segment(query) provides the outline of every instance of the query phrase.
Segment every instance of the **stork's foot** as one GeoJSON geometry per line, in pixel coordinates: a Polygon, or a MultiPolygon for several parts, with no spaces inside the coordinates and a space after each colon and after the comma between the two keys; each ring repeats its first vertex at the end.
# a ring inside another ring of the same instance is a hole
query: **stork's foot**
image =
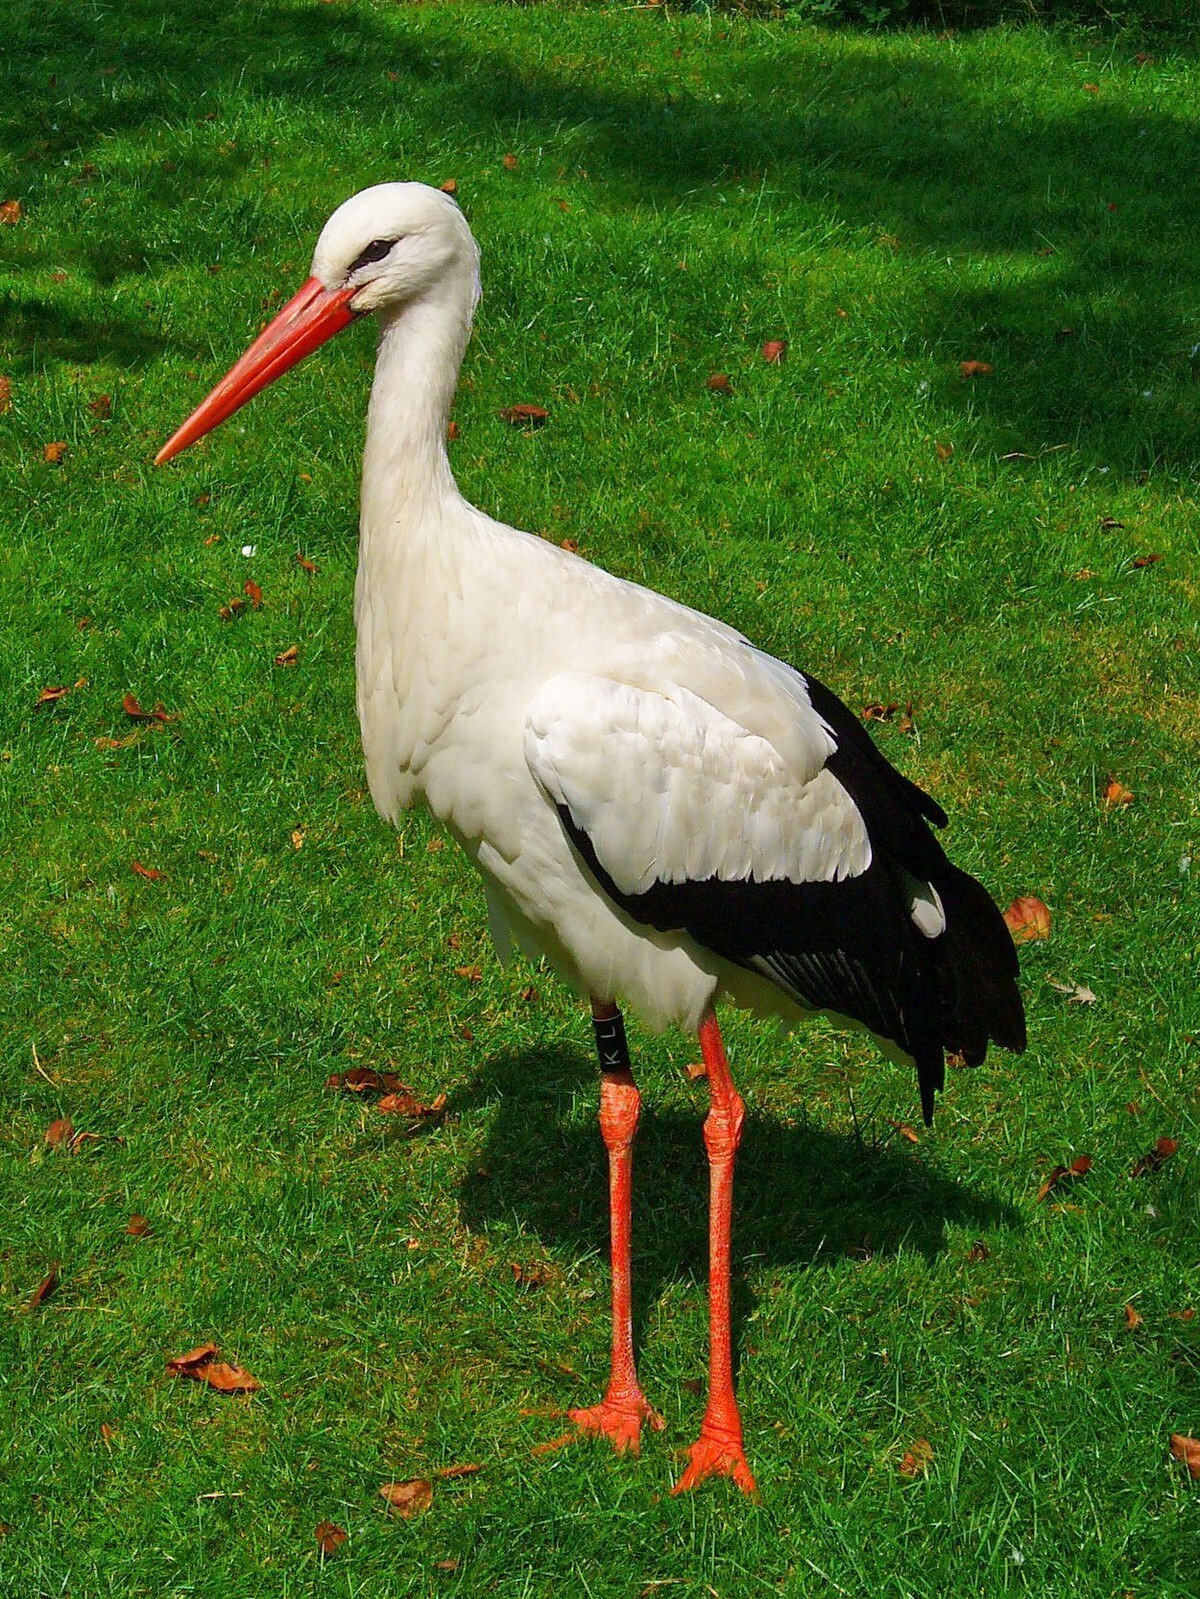
{"type": "Polygon", "coordinates": [[[661,1430],[665,1425],[663,1417],[651,1406],[641,1393],[615,1398],[607,1397],[594,1406],[573,1409],[568,1412],[569,1419],[586,1434],[596,1436],[603,1435],[609,1438],[617,1453],[640,1454],[641,1425],[646,1421],[654,1431],[661,1430]]]}
{"type": "Polygon", "coordinates": [[[687,1466],[672,1491],[673,1495],[692,1489],[709,1477],[717,1475],[731,1477],[742,1492],[748,1495],[757,1494],[757,1486],[749,1466],[740,1437],[702,1430],[700,1438],[690,1447],[687,1466]]]}

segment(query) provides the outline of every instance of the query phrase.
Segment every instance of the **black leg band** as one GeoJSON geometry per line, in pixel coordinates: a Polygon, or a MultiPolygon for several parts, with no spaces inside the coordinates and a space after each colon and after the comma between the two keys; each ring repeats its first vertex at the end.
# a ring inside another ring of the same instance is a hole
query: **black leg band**
{"type": "Polygon", "coordinates": [[[592,1017],[601,1070],[607,1072],[630,1069],[630,1061],[622,1015],[617,1011],[609,1018],[592,1017]]]}

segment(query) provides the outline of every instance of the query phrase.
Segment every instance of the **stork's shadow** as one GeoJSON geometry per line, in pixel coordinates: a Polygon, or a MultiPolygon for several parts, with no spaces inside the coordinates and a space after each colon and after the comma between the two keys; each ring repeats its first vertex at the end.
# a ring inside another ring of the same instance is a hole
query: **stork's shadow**
{"type": "MultiPolygon", "coordinates": [[[[1017,1211],[994,1196],[944,1176],[907,1145],[875,1145],[856,1136],[826,1131],[806,1121],[793,1124],[754,1108],[753,1083],[741,1084],[748,1105],[735,1179],[734,1261],[734,1341],[754,1306],[745,1271],[758,1265],[810,1268],[821,1262],[888,1256],[904,1248],[933,1261],[947,1246],[948,1226],[978,1230],[1020,1225],[1017,1211]]],[[[517,1222],[553,1252],[607,1254],[608,1232],[606,1159],[594,1116],[579,1114],[580,1100],[598,1101],[598,1070],[585,1051],[559,1047],[497,1054],[447,1104],[450,1114],[494,1109],[488,1135],[460,1190],[461,1219],[471,1230],[484,1231],[503,1222],[517,1222]]],[[[707,1270],[708,1178],[700,1128],[707,1098],[699,1095],[695,1112],[656,1107],[653,1080],[644,1073],[642,1111],[635,1151],[633,1262],[638,1333],[667,1284],[681,1280],[704,1281],[707,1270]]]]}

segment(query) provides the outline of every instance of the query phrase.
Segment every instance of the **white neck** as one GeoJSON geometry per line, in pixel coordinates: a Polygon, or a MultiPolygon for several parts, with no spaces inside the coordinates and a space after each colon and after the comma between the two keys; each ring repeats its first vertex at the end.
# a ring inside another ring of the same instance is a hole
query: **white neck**
{"type": "Polygon", "coordinates": [[[362,482],[362,519],[363,555],[377,539],[390,544],[392,535],[404,536],[460,500],[446,453],[447,427],[460,367],[470,329],[470,286],[450,277],[435,292],[389,316],[381,316],[376,367],[370,400],[362,482]]]}

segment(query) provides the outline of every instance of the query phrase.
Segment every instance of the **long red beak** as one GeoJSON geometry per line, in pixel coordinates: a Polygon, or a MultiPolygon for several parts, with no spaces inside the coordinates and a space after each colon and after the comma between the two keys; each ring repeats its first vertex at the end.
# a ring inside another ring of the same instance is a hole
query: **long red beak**
{"type": "Polygon", "coordinates": [[[356,318],[348,303],[357,289],[351,288],[328,290],[314,277],[307,281],[154,458],[157,465],[166,462],[221,423],[266,386],[294,366],[356,318]]]}

